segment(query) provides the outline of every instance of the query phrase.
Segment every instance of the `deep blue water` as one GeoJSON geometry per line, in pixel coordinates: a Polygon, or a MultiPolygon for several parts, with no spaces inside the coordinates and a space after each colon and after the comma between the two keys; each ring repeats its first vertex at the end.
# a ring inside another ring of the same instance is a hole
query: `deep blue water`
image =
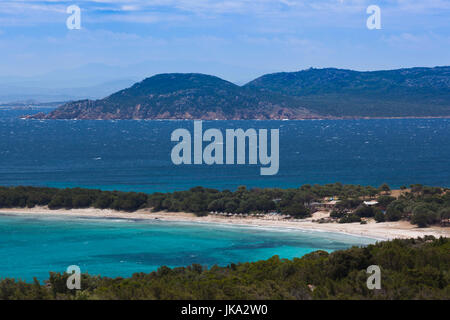
{"type": "Polygon", "coordinates": [[[216,264],[224,266],[230,263],[253,261],[269,258],[276,254],[283,258],[299,257],[305,254],[319,249],[329,251],[374,243],[371,239],[330,233],[289,231],[207,224],[195,224],[155,221],[147,221],[83,219],[72,217],[40,217],[0,215],[0,278],[8,277],[19,278],[29,281],[35,276],[40,280],[47,280],[49,271],[63,272],[71,265],[78,265],[82,271],[93,275],[100,274],[104,276],[129,276],[136,272],[150,272],[162,265],[173,267],[189,265],[193,263],[210,266],[216,264]]]}
{"type": "Polygon", "coordinates": [[[303,184],[321,184],[337,182],[378,186],[385,182],[395,187],[417,183],[450,187],[450,119],[392,119],[358,120],[293,121],[208,121],[203,123],[204,130],[213,127],[220,129],[275,128],[280,128],[280,170],[276,176],[260,176],[260,166],[250,165],[186,165],[176,166],[171,163],[170,153],[174,144],[170,140],[171,132],[177,128],[186,128],[192,132],[193,121],[37,121],[16,119],[26,111],[0,111],[0,185],[33,185],[63,187],[79,186],[93,188],[142,191],[146,192],[184,190],[197,185],[222,189],[234,189],[241,184],[250,187],[297,187],[303,184]]]}

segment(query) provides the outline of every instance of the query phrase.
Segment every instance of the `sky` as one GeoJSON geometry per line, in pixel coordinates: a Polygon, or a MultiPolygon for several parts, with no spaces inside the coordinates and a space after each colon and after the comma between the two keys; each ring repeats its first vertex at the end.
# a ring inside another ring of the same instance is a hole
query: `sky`
{"type": "Polygon", "coordinates": [[[265,73],[300,70],[312,67],[330,67],[365,70],[395,69],[404,67],[450,65],[450,0],[221,0],[86,0],[70,1],[48,0],[0,0],[0,80],[4,82],[26,77],[63,83],[67,86],[91,85],[109,80],[142,78],[163,72],[199,72],[213,74],[233,82],[241,84],[265,73]],[[381,14],[381,29],[367,29],[366,21],[370,15],[365,11],[370,4],[379,6],[381,14]],[[77,5],[81,10],[81,29],[68,29],[66,23],[69,16],[66,9],[71,5],[77,5]]]}

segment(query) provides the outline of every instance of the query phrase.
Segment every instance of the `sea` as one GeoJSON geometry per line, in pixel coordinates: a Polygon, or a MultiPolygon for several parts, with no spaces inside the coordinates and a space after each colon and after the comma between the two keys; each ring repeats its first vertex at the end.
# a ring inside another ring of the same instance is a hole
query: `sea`
{"type": "Polygon", "coordinates": [[[238,186],[296,188],[304,184],[322,184],[340,182],[346,184],[356,184],[378,186],[386,182],[393,188],[418,183],[428,185],[450,187],[450,119],[394,119],[271,121],[203,121],[203,129],[216,128],[223,132],[227,129],[279,129],[279,173],[272,176],[260,175],[260,165],[173,165],[170,152],[176,143],[171,141],[171,133],[180,127],[193,132],[193,121],[147,121],[125,120],[120,121],[70,120],[22,120],[17,117],[27,113],[34,113],[41,110],[0,110],[0,185],[31,185],[35,186],[99,188],[105,190],[139,191],[149,193],[185,190],[197,186],[221,189],[235,190],[238,186]]]}
{"type": "MultiPolygon", "coordinates": [[[[296,188],[304,184],[344,183],[377,186],[387,182],[392,188],[418,183],[426,185],[450,187],[450,119],[378,119],[278,121],[203,121],[203,129],[216,128],[223,132],[227,129],[279,129],[279,173],[272,176],[260,175],[260,165],[173,165],[170,154],[174,144],[170,138],[173,131],[181,127],[193,133],[193,121],[162,121],[28,120],[20,119],[22,115],[38,113],[40,109],[22,110],[0,107],[0,186],[25,185],[59,187],[80,187],[107,190],[136,191],[149,193],[185,190],[196,186],[233,190],[242,185],[248,188],[262,187],[296,188]]],[[[0,278],[11,277],[29,280],[35,277],[41,280],[47,278],[49,271],[63,272],[70,265],[79,265],[82,271],[107,276],[128,276],[135,272],[150,272],[163,265],[174,267],[196,263],[208,266],[260,260],[276,255],[285,258],[299,257],[314,250],[331,251],[357,245],[366,245],[377,240],[341,234],[274,229],[152,221],[113,220],[0,215],[0,278]]]]}
{"type": "Polygon", "coordinates": [[[35,277],[41,281],[48,279],[49,271],[64,272],[71,265],[77,265],[83,273],[112,277],[126,277],[138,272],[149,272],[157,270],[161,266],[178,267],[199,264],[206,267],[215,265],[224,266],[234,263],[264,260],[276,255],[282,258],[292,259],[317,250],[324,250],[328,252],[353,246],[360,246],[376,243],[375,239],[334,233],[251,227],[205,223],[164,222],[155,220],[97,219],[70,217],[15,215],[0,214],[0,278],[6,277],[31,281],[35,277]]]}

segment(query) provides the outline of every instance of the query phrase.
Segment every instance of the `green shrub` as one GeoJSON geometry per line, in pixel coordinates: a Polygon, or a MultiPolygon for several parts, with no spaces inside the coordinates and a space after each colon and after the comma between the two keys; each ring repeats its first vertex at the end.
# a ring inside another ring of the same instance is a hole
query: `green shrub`
{"type": "Polygon", "coordinates": [[[349,214],[343,217],[339,220],[339,223],[346,223],[361,222],[361,217],[355,214],[349,214]]]}
{"type": "Polygon", "coordinates": [[[379,222],[384,222],[386,221],[385,214],[380,211],[379,211],[375,214],[374,218],[376,222],[381,223],[379,222]]]}

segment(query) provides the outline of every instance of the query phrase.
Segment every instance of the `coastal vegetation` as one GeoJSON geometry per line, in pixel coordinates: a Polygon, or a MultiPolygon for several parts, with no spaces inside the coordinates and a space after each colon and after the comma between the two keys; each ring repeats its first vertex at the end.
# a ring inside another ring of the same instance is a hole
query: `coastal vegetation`
{"type": "Polygon", "coordinates": [[[201,216],[211,214],[229,214],[254,215],[263,214],[280,215],[288,219],[299,219],[308,217],[317,210],[325,209],[330,211],[330,218],[341,223],[358,222],[373,218],[378,222],[406,220],[420,227],[425,227],[438,224],[447,225],[450,218],[450,189],[411,184],[410,189],[403,189],[398,196],[391,195],[389,186],[383,184],[379,189],[369,186],[334,184],[322,185],[304,185],[296,189],[260,188],[247,189],[244,185],[234,191],[209,189],[201,187],[196,187],[189,190],[169,193],[157,193],[149,194],[132,192],[110,191],[76,188],[57,189],[57,188],[19,186],[15,187],[0,187],[0,208],[32,208],[36,206],[46,206],[50,209],[97,208],[131,212],[147,208],[153,211],[188,212],[201,216]]]}
{"type": "Polygon", "coordinates": [[[354,247],[329,253],[322,251],[317,251],[292,260],[282,259],[276,256],[264,261],[230,264],[223,267],[215,265],[210,267],[195,264],[186,267],[170,268],[163,266],[151,273],[135,273],[129,278],[112,278],[82,274],[81,290],[69,290],[66,285],[69,275],[51,272],[48,280],[42,283],[35,279],[33,283],[10,279],[0,280],[0,299],[10,300],[15,299],[125,299],[151,299],[162,300],[185,299],[231,300],[238,299],[288,299],[292,300],[321,299],[441,299],[448,300],[450,296],[450,239],[428,236],[423,238],[381,242],[365,247],[354,247]],[[381,273],[381,289],[369,290],[366,284],[368,276],[366,269],[372,265],[380,266],[381,273]]]}

